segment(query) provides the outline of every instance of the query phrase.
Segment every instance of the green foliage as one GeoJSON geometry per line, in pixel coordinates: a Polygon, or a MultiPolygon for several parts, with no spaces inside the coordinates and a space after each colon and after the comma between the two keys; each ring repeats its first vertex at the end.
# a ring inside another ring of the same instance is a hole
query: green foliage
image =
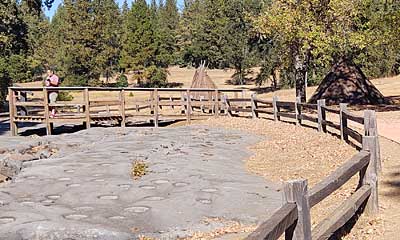
{"type": "Polygon", "coordinates": [[[143,77],[146,81],[142,81],[140,85],[141,87],[150,88],[161,88],[166,87],[168,86],[167,77],[167,72],[164,68],[160,68],[153,65],[145,69],[143,73],[143,77]]]}
{"type": "Polygon", "coordinates": [[[58,95],[57,100],[60,101],[72,101],[74,98],[72,94],[70,92],[66,91],[62,91],[58,93],[58,95]]]}
{"type": "Polygon", "coordinates": [[[8,87],[11,83],[11,79],[8,72],[8,66],[7,62],[5,58],[0,58],[0,105],[4,104],[7,94],[7,89],[8,87]]]}
{"type": "Polygon", "coordinates": [[[32,69],[29,65],[31,64],[30,63],[26,55],[12,55],[6,59],[8,59],[8,72],[10,77],[13,81],[14,82],[27,82],[32,80],[33,75],[31,71],[32,69]]]}
{"type": "Polygon", "coordinates": [[[147,4],[145,0],[138,0],[133,3],[127,17],[127,24],[122,42],[122,47],[120,63],[121,68],[128,70],[140,70],[152,65],[155,63],[155,57],[156,49],[155,36],[153,31],[154,27],[154,15],[147,4]]]}
{"type": "Polygon", "coordinates": [[[177,59],[179,58],[177,46],[177,39],[178,41],[177,31],[180,17],[179,14],[176,0],[166,0],[165,5],[160,5],[156,13],[156,23],[155,40],[157,44],[156,61],[156,65],[163,67],[168,67],[168,65],[174,64],[178,63],[177,59]]]}
{"type": "Polygon", "coordinates": [[[193,66],[199,66],[202,61],[206,61],[209,65],[210,68],[220,68],[229,67],[223,56],[223,47],[228,45],[226,37],[227,37],[226,30],[228,19],[224,13],[225,5],[225,1],[221,0],[211,1],[213,0],[206,0],[202,1],[193,1],[184,9],[180,32],[181,36],[181,41],[182,57],[183,61],[193,66]]]}
{"type": "Polygon", "coordinates": [[[399,30],[394,24],[394,15],[398,16],[399,4],[382,1],[365,0],[349,1],[343,0],[321,1],[307,0],[297,1],[297,5],[287,0],[277,0],[265,6],[263,13],[260,17],[256,17],[254,23],[259,32],[263,34],[264,39],[268,39],[276,48],[276,53],[282,58],[277,60],[273,57],[267,68],[271,69],[271,65],[278,64],[278,69],[286,69],[294,75],[297,90],[297,94],[304,95],[304,79],[306,71],[313,71],[313,77],[341,59],[346,58],[352,59],[362,67],[368,76],[379,76],[390,72],[395,61],[395,38],[399,30]]]}
{"type": "MultiPolygon", "coordinates": [[[[328,1],[316,0],[185,0],[183,11],[178,11],[177,0],[152,0],[149,6],[146,0],[135,0],[130,9],[126,0],[120,10],[115,0],[64,0],[50,22],[44,15],[42,5],[51,7],[53,0],[6,0],[0,2],[0,92],[0,101],[4,101],[6,88],[14,82],[27,82],[39,77],[47,67],[55,67],[65,86],[99,86],[101,77],[110,78],[118,72],[136,71],[141,87],[168,87],[166,68],[171,65],[197,66],[205,60],[210,68],[235,68],[232,83],[243,84],[249,81],[248,77],[252,67],[261,67],[261,72],[255,80],[258,86],[270,80],[274,87],[296,86],[298,94],[304,94],[304,78],[307,71],[309,85],[318,83],[332,64],[342,58],[350,58],[361,67],[369,78],[400,73],[400,5],[399,1],[367,0],[332,0],[328,1]]],[[[121,78],[121,85],[126,86],[125,80],[121,78]]]]}
{"type": "Polygon", "coordinates": [[[21,17],[22,13],[20,8],[16,1],[10,0],[0,2],[0,17],[1,15],[0,24],[0,104],[3,104],[6,98],[7,88],[12,84],[14,79],[18,79],[21,81],[27,81],[31,76],[28,68],[29,64],[26,59],[29,46],[27,36],[27,25],[21,17]]]}
{"type": "Polygon", "coordinates": [[[198,66],[201,61],[206,61],[210,68],[224,68],[231,67],[237,70],[233,76],[233,83],[242,84],[246,82],[250,67],[256,64],[258,57],[255,53],[257,43],[252,41],[252,33],[253,29],[251,20],[248,16],[258,15],[263,1],[249,0],[230,0],[226,1],[218,0],[204,0],[202,1],[194,1],[188,2],[184,10],[180,26],[180,40],[179,45],[181,49],[182,59],[187,65],[198,66]]]}
{"type": "Polygon", "coordinates": [[[85,76],[81,75],[66,75],[68,76],[64,77],[61,85],[64,86],[70,87],[73,86],[83,86],[87,85],[87,80],[85,76]]]}
{"type": "Polygon", "coordinates": [[[125,70],[133,70],[139,73],[135,76],[141,87],[163,87],[167,86],[167,74],[165,68],[176,61],[176,30],[179,20],[179,14],[177,9],[175,0],[167,0],[165,5],[162,4],[158,5],[153,0],[151,6],[148,6],[145,0],[139,0],[134,2],[126,17],[126,21],[125,32],[122,38],[122,47],[120,63],[121,68],[125,70]]]}
{"type": "Polygon", "coordinates": [[[95,0],[91,1],[83,0],[65,0],[63,5],[58,8],[56,13],[53,18],[46,39],[46,44],[45,48],[48,53],[47,64],[51,66],[56,66],[60,75],[66,79],[67,85],[91,86],[100,84],[99,78],[103,75],[110,77],[118,68],[119,48],[119,35],[120,19],[118,6],[114,0],[95,0]]]}
{"type": "Polygon", "coordinates": [[[116,87],[128,87],[128,79],[126,75],[122,74],[117,78],[116,87]]]}

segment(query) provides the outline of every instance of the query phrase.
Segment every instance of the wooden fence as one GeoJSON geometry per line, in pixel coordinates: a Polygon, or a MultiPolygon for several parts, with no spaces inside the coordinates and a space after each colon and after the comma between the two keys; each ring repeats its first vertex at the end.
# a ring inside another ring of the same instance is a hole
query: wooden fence
{"type": "Polygon", "coordinates": [[[285,201],[283,206],[246,238],[247,240],[264,239],[275,240],[285,233],[285,239],[312,240],[328,239],[339,229],[345,225],[365,203],[366,213],[372,215],[378,213],[378,194],[377,189],[378,173],[381,168],[378,138],[375,112],[368,110],[364,111],[364,116],[356,116],[348,111],[345,104],[341,104],[339,109],[327,107],[324,100],[319,100],[317,104],[311,104],[301,103],[298,97],[296,102],[280,101],[277,96],[270,101],[263,99],[258,99],[254,93],[249,99],[230,99],[223,97],[230,116],[244,116],[258,118],[263,114],[276,121],[282,121],[286,118],[294,120],[296,124],[308,125],[305,121],[317,125],[318,131],[328,132],[327,127],[338,129],[341,139],[348,142],[350,137],[357,143],[361,145],[361,151],[348,160],[332,173],[309,190],[307,180],[298,180],[290,181],[285,184],[283,193],[285,201]],[[355,188],[355,192],[347,199],[330,215],[321,221],[312,229],[310,209],[322,201],[346,183],[357,173],[360,175],[359,183],[355,188]],[[340,117],[338,123],[328,119],[328,115],[340,117]],[[361,133],[359,129],[364,129],[361,133]]]}
{"type": "Polygon", "coordinates": [[[52,123],[62,122],[81,121],[89,128],[91,123],[106,120],[117,120],[123,127],[129,118],[143,117],[151,120],[156,128],[161,118],[170,117],[175,120],[181,118],[189,122],[194,118],[224,115],[256,118],[265,117],[277,121],[283,121],[290,119],[299,125],[315,125],[319,132],[330,132],[328,128],[337,129],[343,141],[350,142],[350,137],[357,144],[361,151],[348,160],[332,173],[309,190],[307,180],[296,180],[287,182],[284,187],[283,196],[285,201],[282,207],[250,234],[246,239],[278,239],[284,232],[286,239],[308,240],[313,239],[327,239],[347,222],[365,204],[366,213],[373,215],[378,212],[378,195],[377,191],[378,175],[381,165],[376,118],[375,112],[368,110],[364,111],[364,116],[358,116],[349,112],[345,104],[340,104],[339,109],[325,106],[325,100],[320,100],[315,104],[301,103],[299,97],[295,102],[281,101],[276,96],[270,101],[263,99],[258,99],[254,93],[250,98],[246,98],[242,90],[234,89],[223,90],[207,89],[180,89],[106,88],[9,88],[11,134],[17,135],[17,122],[37,122],[46,124],[47,133],[51,135],[52,123]],[[312,229],[310,209],[322,201],[344,184],[358,172],[360,177],[359,184],[354,187],[356,191],[333,212],[312,229]],[[77,102],[60,102],[49,104],[48,97],[48,91],[78,91],[83,97],[77,102]],[[32,101],[20,101],[17,96],[20,91],[27,91],[38,92],[42,94],[41,98],[34,95],[32,101]],[[117,99],[112,100],[96,99],[91,96],[101,92],[116,92],[117,99]],[[68,113],[61,112],[56,118],[49,118],[49,112],[51,107],[70,109],[68,113]],[[35,109],[24,115],[18,114],[18,107],[30,107],[35,109]],[[175,114],[160,113],[166,109],[171,110],[176,110],[175,114]],[[242,92],[242,97],[238,96],[238,92],[242,92]],[[335,122],[334,117],[340,119],[335,122]]]}
{"type": "Polygon", "coordinates": [[[151,122],[156,128],[160,121],[177,120],[185,120],[189,122],[193,119],[200,119],[212,116],[217,116],[225,112],[225,106],[222,102],[222,96],[231,94],[235,96],[239,93],[244,91],[237,89],[194,89],[172,88],[106,88],[84,87],[33,88],[11,87],[9,90],[9,114],[11,135],[18,135],[18,123],[23,122],[44,123],[46,126],[47,134],[52,135],[53,123],[82,123],[89,129],[91,124],[106,121],[114,121],[119,123],[123,128],[129,120],[136,123],[151,122]],[[60,93],[64,92],[73,93],[76,98],[72,101],[58,101],[55,103],[49,103],[49,93],[55,91],[60,93]],[[58,113],[52,119],[50,112],[52,108],[56,108],[58,113]],[[20,98],[21,92],[31,92],[29,96],[25,94],[23,98],[20,98]]]}

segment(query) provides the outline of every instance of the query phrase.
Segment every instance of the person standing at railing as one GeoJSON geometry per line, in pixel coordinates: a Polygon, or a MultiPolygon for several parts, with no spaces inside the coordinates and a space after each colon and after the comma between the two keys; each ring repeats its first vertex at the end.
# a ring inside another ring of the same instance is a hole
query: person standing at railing
{"type": "MultiPolygon", "coordinates": [[[[47,78],[45,82],[45,86],[48,87],[58,87],[59,85],[59,77],[53,72],[55,71],[50,69],[48,70],[47,71],[47,78]]],[[[56,102],[58,95],[58,91],[48,91],[49,96],[48,96],[50,104],[52,104],[56,102]]],[[[56,111],[55,107],[50,107],[51,111],[50,117],[53,118],[55,117],[56,111]]]]}

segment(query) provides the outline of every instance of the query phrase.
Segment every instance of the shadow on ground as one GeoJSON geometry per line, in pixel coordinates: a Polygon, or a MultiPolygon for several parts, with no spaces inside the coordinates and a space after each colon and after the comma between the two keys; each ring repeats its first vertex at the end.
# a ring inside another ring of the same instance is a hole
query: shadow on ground
{"type": "Polygon", "coordinates": [[[0,135],[3,135],[7,133],[7,131],[8,133],[10,129],[9,128],[9,121],[7,120],[0,120],[0,135]]]}
{"type": "MultiPolygon", "coordinates": [[[[20,123],[18,127],[19,129],[19,136],[30,136],[32,135],[43,136],[47,135],[46,128],[42,125],[35,123],[20,123]]],[[[87,128],[83,125],[62,125],[60,126],[56,126],[53,130],[52,135],[58,135],[78,132],[87,128]]],[[[0,120],[0,135],[8,135],[10,130],[9,121],[7,120],[0,120]]],[[[145,122],[147,123],[128,124],[125,126],[130,127],[152,127],[155,125],[151,122],[145,122]]],[[[174,121],[170,121],[160,122],[159,125],[161,127],[170,126],[168,125],[174,124],[178,122],[182,122],[184,120],[176,120],[174,121]]],[[[115,124],[93,124],[92,127],[99,127],[103,128],[116,127],[118,126],[115,124]]]]}
{"type": "Polygon", "coordinates": [[[394,104],[388,104],[368,105],[354,105],[350,106],[351,110],[359,111],[364,110],[373,110],[377,112],[383,112],[400,111],[400,95],[396,96],[388,96],[384,98],[387,100],[392,103],[394,104]]]}
{"type": "Polygon", "coordinates": [[[392,170],[392,172],[388,173],[388,175],[387,179],[391,179],[383,182],[383,185],[386,185],[390,191],[385,192],[384,195],[390,197],[395,198],[399,198],[400,201],[400,173],[399,168],[400,170],[400,165],[396,165],[392,170]]]}

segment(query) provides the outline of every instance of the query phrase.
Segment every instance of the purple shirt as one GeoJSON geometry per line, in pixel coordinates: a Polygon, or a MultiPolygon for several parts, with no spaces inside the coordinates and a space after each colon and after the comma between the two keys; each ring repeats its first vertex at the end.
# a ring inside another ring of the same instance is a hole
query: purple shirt
{"type": "Polygon", "coordinates": [[[48,81],[48,85],[46,84],[48,87],[58,87],[59,83],[59,79],[57,75],[53,74],[52,76],[47,78],[46,81],[48,81]]]}

